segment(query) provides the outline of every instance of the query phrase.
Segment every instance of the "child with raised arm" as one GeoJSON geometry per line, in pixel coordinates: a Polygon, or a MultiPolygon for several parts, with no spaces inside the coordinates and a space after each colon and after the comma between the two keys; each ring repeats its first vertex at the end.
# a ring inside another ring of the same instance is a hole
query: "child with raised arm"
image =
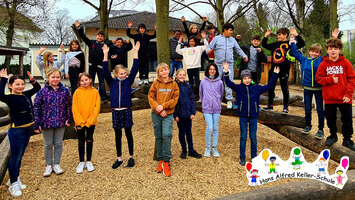
{"type": "Polygon", "coordinates": [[[216,63],[209,63],[205,71],[205,78],[201,82],[199,92],[200,97],[202,104],[202,110],[206,123],[206,130],[205,134],[206,143],[206,147],[204,155],[206,157],[210,157],[211,151],[212,151],[214,157],[219,157],[220,155],[217,149],[219,129],[219,121],[221,110],[221,104],[223,97],[223,90],[224,90],[222,81],[219,77],[219,74],[216,63]],[[213,139],[212,150],[211,148],[211,135],[213,135],[213,139]]]}
{"type": "Polygon", "coordinates": [[[104,77],[102,70],[103,53],[102,50],[103,44],[104,46],[105,35],[104,31],[101,30],[97,32],[96,39],[97,40],[91,40],[85,35],[83,30],[80,26],[80,22],[79,21],[75,21],[75,25],[78,32],[81,38],[89,48],[89,73],[94,81],[95,81],[95,77],[97,73],[99,84],[99,91],[101,99],[101,100],[106,102],[107,100],[106,92],[105,88],[104,77]]]}
{"type": "Polygon", "coordinates": [[[129,20],[128,24],[128,28],[126,31],[127,36],[133,39],[134,39],[135,45],[138,41],[140,42],[140,46],[138,54],[139,62],[139,75],[140,81],[138,85],[140,86],[143,84],[149,84],[149,44],[150,40],[156,38],[156,34],[155,30],[153,35],[150,35],[146,33],[146,25],[141,23],[138,27],[137,34],[132,34],[131,31],[131,27],[133,26],[133,22],[129,20]]]}
{"type": "Polygon", "coordinates": [[[84,72],[79,75],[79,88],[75,92],[73,96],[73,100],[72,109],[73,117],[77,131],[78,137],[78,141],[79,163],[76,169],[76,173],[81,174],[85,168],[90,172],[94,171],[94,167],[91,161],[93,145],[93,135],[95,128],[97,124],[97,119],[100,112],[101,101],[100,100],[100,96],[97,90],[93,86],[93,81],[89,73],[84,72]],[[84,158],[85,154],[85,142],[86,144],[86,164],[84,158]]]}
{"type": "Polygon", "coordinates": [[[194,36],[197,38],[198,42],[197,41],[196,46],[200,45],[200,41],[201,37],[199,34],[203,31],[205,30],[206,23],[207,21],[207,17],[203,17],[203,23],[200,29],[198,27],[196,24],[191,24],[189,28],[188,28],[186,23],[185,21],[185,17],[183,16],[182,15],[181,20],[182,22],[184,27],[187,38],[191,38],[189,37],[194,36]]]}
{"type": "Polygon", "coordinates": [[[65,56],[64,45],[62,44],[60,45],[61,53],[61,60],[59,61],[55,61],[54,59],[54,55],[53,53],[49,51],[45,51],[46,49],[46,47],[44,46],[40,47],[40,49],[39,53],[36,57],[36,61],[35,61],[37,65],[44,80],[46,80],[46,75],[47,71],[53,68],[59,69],[65,62],[66,54],[65,56]],[[43,59],[41,56],[43,52],[43,59]]]}
{"type": "Polygon", "coordinates": [[[61,78],[61,74],[58,69],[52,68],[47,73],[47,82],[45,85],[37,94],[34,101],[34,131],[37,133],[42,133],[44,142],[44,152],[46,164],[45,171],[43,175],[45,177],[50,176],[53,170],[58,175],[64,173],[63,169],[60,166],[61,157],[62,155],[63,145],[62,145],[65,127],[70,125],[72,118],[72,114],[71,109],[72,101],[69,90],[60,82],[61,78]],[[54,162],[52,161],[54,156],[54,162]]]}
{"type": "Polygon", "coordinates": [[[10,157],[8,165],[9,173],[10,178],[7,184],[9,187],[9,191],[12,196],[15,197],[21,196],[22,194],[21,190],[25,189],[26,185],[22,184],[19,176],[22,158],[24,154],[30,139],[32,126],[34,122],[33,117],[33,107],[31,98],[35,93],[39,91],[41,87],[37,81],[33,78],[30,72],[27,72],[30,82],[33,86],[33,88],[29,90],[24,91],[25,87],[25,80],[23,77],[15,75],[16,76],[9,76],[7,73],[7,68],[0,70],[1,81],[0,86],[0,101],[6,103],[10,109],[10,113],[11,119],[10,127],[8,131],[8,137],[10,145],[10,157]],[[5,95],[5,87],[7,82],[9,78],[8,88],[9,87],[11,94],[5,95]]]}
{"type": "Polygon", "coordinates": [[[208,41],[206,40],[206,36],[205,32],[202,32],[201,35],[204,41],[204,45],[202,46],[197,46],[198,42],[197,38],[195,36],[191,36],[189,39],[189,46],[190,47],[181,49],[182,41],[182,35],[180,35],[179,42],[176,48],[176,52],[181,55],[183,56],[183,60],[185,64],[186,67],[189,80],[189,85],[190,83],[191,88],[199,88],[200,80],[200,72],[201,60],[201,56],[208,45],[208,41]]]}
{"type": "Polygon", "coordinates": [[[330,137],[327,137],[325,145],[327,146],[331,146],[338,141],[336,120],[338,107],[341,115],[343,141],[342,145],[354,151],[355,151],[355,147],[354,143],[351,139],[353,132],[352,107],[353,94],[355,86],[355,73],[352,64],[342,55],[340,53],[342,49],[342,43],[340,39],[329,39],[326,43],[326,47],[328,55],[323,56],[323,61],[319,66],[316,75],[316,80],[322,87],[322,93],[325,105],[325,116],[330,133],[330,137]]]}
{"type": "Polygon", "coordinates": [[[122,65],[125,67],[127,67],[127,52],[131,50],[133,47],[132,43],[131,42],[127,40],[124,40],[120,37],[115,40],[109,41],[108,46],[110,49],[109,53],[109,57],[111,61],[111,65],[113,69],[116,65],[122,65]]]}
{"type": "Polygon", "coordinates": [[[71,94],[73,95],[78,86],[79,74],[84,72],[85,70],[85,56],[82,50],[81,49],[79,41],[75,39],[74,39],[70,42],[69,46],[69,50],[66,55],[65,64],[65,78],[69,78],[71,86],[71,94]]]}
{"type": "Polygon", "coordinates": [[[180,158],[186,159],[187,154],[186,141],[187,140],[189,152],[188,155],[192,157],[199,158],[203,156],[194,150],[193,143],[191,128],[192,128],[192,121],[195,117],[196,113],[196,105],[194,95],[191,86],[185,82],[186,75],[186,71],[183,69],[179,69],[176,73],[176,81],[179,87],[179,99],[174,112],[174,118],[177,123],[179,130],[179,140],[182,148],[182,152],[180,158]],[[184,139],[186,134],[186,140],[184,139]]]}
{"type": "MultiPolygon", "coordinates": [[[[275,66],[280,66],[280,72],[279,76],[281,89],[283,94],[283,113],[288,114],[289,112],[288,105],[289,107],[289,95],[288,82],[290,67],[291,62],[286,58],[286,54],[290,48],[289,42],[287,38],[288,38],[290,31],[292,35],[294,35],[297,41],[297,48],[302,48],[305,44],[302,38],[298,34],[295,28],[291,28],[290,30],[286,28],[282,28],[277,31],[277,42],[271,43],[269,44],[267,43],[269,35],[271,34],[271,30],[267,30],[264,37],[262,41],[262,46],[267,49],[271,51],[272,55],[272,64],[270,69],[268,73],[268,77],[271,78],[275,66]]],[[[268,91],[268,105],[263,110],[273,110],[273,103],[275,95],[274,88],[268,91]]]]}
{"type": "Polygon", "coordinates": [[[274,72],[268,84],[263,86],[256,84],[251,83],[252,79],[252,75],[248,69],[242,71],[241,74],[242,84],[237,84],[233,83],[228,77],[229,69],[228,63],[223,63],[224,71],[224,76],[227,86],[229,87],[237,93],[236,100],[238,107],[237,112],[239,117],[240,131],[241,132],[240,139],[240,165],[245,166],[245,160],[246,156],[245,154],[247,137],[248,133],[247,132],[249,128],[249,137],[251,141],[251,159],[257,156],[257,118],[259,114],[259,103],[260,95],[274,87],[275,87],[280,69],[277,67],[274,68],[274,72]]]}
{"type": "Polygon", "coordinates": [[[171,175],[170,161],[171,157],[171,141],[172,137],[173,117],[174,109],[178,101],[179,97],[179,88],[177,84],[170,76],[170,70],[169,66],[165,63],[159,63],[156,70],[159,77],[155,80],[150,88],[148,95],[149,104],[152,109],[152,119],[154,128],[155,142],[157,153],[157,158],[159,161],[158,166],[156,171],[159,173],[163,172],[164,176],[170,177],[171,175]]]}
{"type": "Polygon", "coordinates": [[[117,158],[112,166],[113,169],[117,169],[121,165],[123,164],[122,155],[122,129],[125,128],[125,133],[127,140],[129,151],[130,158],[126,167],[131,168],[135,166],[135,161],[133,155],[133,147],[134,147],[132,131],[133,121],[132,113],[131,86],[134,82],[137,72],[138,74],[139,64],[138,54],[140,47],[140,42],[137,42],[134,48],[134,59],[132,69],[128,76],[128,69],[122,65],[117,65],[114,70],[114,74],[115,78],[112,78],[111,73],[108,68],[108,56],[109,48],[104,44],[103,51],[104,55],[103,66],[105,78],[107,82],[110,87],[111,94],[110,99],[111,102],[113,126],[115,133],[115,140],[116,146],[117,158]]]}

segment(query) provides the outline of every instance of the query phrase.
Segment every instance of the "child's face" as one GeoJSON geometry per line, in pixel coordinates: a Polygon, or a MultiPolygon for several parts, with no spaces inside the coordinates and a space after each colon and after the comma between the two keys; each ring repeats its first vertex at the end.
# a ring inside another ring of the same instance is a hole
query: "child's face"
{"type": "Polygon", "coordinates": [[[21,79],[15,79],[15,81],[11,84],[9,84],[9,88],[12,90],[12,94],[20,94],[24,91],[25,87],[25,82],[21,79]]]}
{"type": "Polygon", "coordinates": [[[61,79],[60,74],[59,72],[55,72],[53,73],[48,77],[48,81],[49,85],[53,86],[57,86],[59,83],[61,79]]]}
{"type": "Polygon", "coordinates": [[[117,40],[115,44],[116,44],[117,47],[121,48],[123,45],[123,41],[121,40],[117,40]]]}
{"type": "Polygon", "coordinates": [[[287,40],[287,38],[288,35],[287,34],[279,33],[278,32],[277,37],[278,41],[282,41],[280,42],[285,41],[287,40]]]}
{"type": "Polygon", "coordinates": [[[310,49],[309,54],[311,58],[315,58],[320,56],[320,52],[319,51],[311,50],[310,49]]]}
{"type": "Polygon", "coordinates": [[[164,79],[168,78],[170,74],[170,72],[169,68],[165,67],[161,69],[160,69],[158,73],[159,76],[164,79]]]}
{"type": "Polygon", "coordinates": [[[197,33],[198,30],[197,27],[195,27],[195,26],[191,28],[191,33],[197,33]]]}
{"type": "Polygon", "coordinates": [[[194,39],[190,39],[189,42],[189,46],[191,47],[195,47],[195,40],[194,39]]]}
{"type": "Polygon", "coordinates": [[[261,43],[260,40],[253,39],[251,42],[251,43],[254,47],[258,47],[260,44],[261,43]]]}
{"type": "Polygon", "coordinates": [[[105,38],[104,35],[98,34],[97,34],[96,38],[97,42],[101,43],[102,42],[103,42],[105,38]]]}
{"type": "Polygon", "coordinates": [[[80,80],[80,86],[86,88],[90,87],[91,85],[92,79],[90,79],[90,78],[86,76],[82,76],[80,80]]]}
{"type": "Polygon", "coordinates": [[[186,77],[186,73],[184,71],[180,71],[176,76],[177,80],[180,82],[184,82],[186,77]]]}
{"type": "Polygon", "coordinates": [[[79,47],[79,45],[78,44],[74,42],[74,43],[71,44],[71,48],[73,51],[77,51],[79,47]]]}
{"type": "Polygon", "coordinates": [[[181,34],[180,32],[176,31],[174,35],[175,40],[176,39],[179,39],[181,34]]]}
{"type": "Polygon", "coordinates": [[[122,69],[119,69],[117,73],[115,73],[115,76],[122,80],[125,80],[127,76],[127,74],[126,70],[122,69]]]}
{"type": "Polygon", "coordinates": [[[49,63],[53,63],[54,61],[54,55],[52,54],[50,54],[47,59],[47,60],[49,63]]]}
{"type": "Polygon", "coordinates": [[[209,71],[209,75],[211,76],[215,76],[216,72],[216,68],[214,66],[210,66],[209,71]]]}
{"type": "Polygon", "coordinates": [[[142,34],[144,34],[145,30],[143,27],[140,27],[139,29],[139,33],[142,34]]]}
{"type": "Polygon", "coordinates": [[[213,35],[215,33],[215,29],[213,28],[209,30],[208,31],[209,35],[213,35]]]}
{"type": "Polygon", "coordinates": [[[226,30],[227,29],[224,30],[223,35],[228,38],[229,37],[231,37],[234,31],[231,27],[230,29],[226,30]]]}
{"type": "Polygon", "coordinates": [[[251,78],[249,76],[245,76],[243,79],[243,84],[248,85],[250,85],[251,81],[251,78]]]}
{"type": "Polygon", "coordinates": [[[339,55],[341,51],[341,49],[334,47],[328,47],[327,52],[328,53],[330,58],[337,58],[339,55]]]}
{"type": "Polygon", "coordinates": [[[341,171],[338,171],[337,174],[340,175],[344,172],[341,171]]]}
{"type": "Polygon", "coordinates": [[[275,162],[275,159],[270,159],[270,162],[273,163],[275,162]]]}

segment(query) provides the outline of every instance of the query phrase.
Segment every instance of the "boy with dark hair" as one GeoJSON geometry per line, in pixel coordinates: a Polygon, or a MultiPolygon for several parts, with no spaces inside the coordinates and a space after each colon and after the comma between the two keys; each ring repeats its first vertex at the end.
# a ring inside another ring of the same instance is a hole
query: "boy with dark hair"
{"type": "MultiPolygon", "coordinates": [[[[289,97],[288,80],[291,62],[286,58],[287,51],[290,49],[289,41],[287,39],[289,35],[290,31],[286,28],[282,28],[277,31],[277,42],[272,43],[268,44],[268,37],[271,33],[270,28],[265,34],[265,36],[262,41],[262,46],[267,49],[271,51],[272,55],[272,64],[268,74],[270,79],[275,66],[280,66],[280,76],[279,74],[280,83],[283,95],[283,103],[284,105],[283,112],[287,114],[289,113],[288,107],[289,103],[289,97]]],[[[263,109],[266,110],[273,110],[273,103],[275,95],[274,88],[268,91],[268,106],[263,109]]],[[[295,28],[291,28],[291,34],[295,36],[297,41],[297,49],[302,48],[305,44],[302,38],[298,34],[295,28]]]]}
{"type": "Polygon", "coordinates": [[[325,106],[325,115],[330,132],[330,136],[327,137],[325,145],[330,146],[337,142],[337,131],[336,118],[338,107],[341,114],[342,130],[343,137],[344,137],[342,145],[354,151],[355,151],[355,147],[354,143],[351,139],[353,132],[352,109],[352,102],[355,85],[355,73],[352,64],[342,55],[340,53],[342,49],[342,42],[338,39],[329,39],[326,43],[327,55],[323,57],[323,62],[320,64],[316,74],[316,81],[322,85],[322,89],[325,106]]]}
{"type": "Polygon", "coordinates": [[[176,50],[177,44],[178,46],[179,39],[182,34],[183,33],[179,30],[175,30],[174,35],[175,36],[169,39],[170,55],[170,68],[171,70],[170,75],[172,78],[174,73],[175,69],[176,71],[182,68],[183,68],[182,59],[183,61],[183,56],[177,53],[176,50]]]}
{"type": "MultiPolygon", "coordinates": [[[[235,27],[231,24],[224,24],[223,27],[223,33],[214,37],[212,41],[207,48],[206,51],[207,54],[211,54],[213,50],[214,52],[215,59],[214,61],[218,68],[219,74],[219,78],[221,78],[223,73],[223,62],[227,62],[230,70],[229,76],[230,80],[234,80],[234,56],[233,52],[235,52],[244,59],[245,62],[248,62],[248,58],[246,54],[241,49],[236,41],[232,36],[235,27]]],[[[225,97],[227,101],[227,108],[231,110],[233,105],[232,100],[233,100],[232,89],[226,86],[225,87],[225,93],[226,91],[225,97]]]]}
{"type": "Polygon", "coordinates": [[[111,61],[111,68],[113,69],[115,66],[120,64],[124,66],[125,67],[127,67],[127,52],[131,50],[133,47],[133,46],[131,42],[127,40],[124,40],[120,37],[115,40],[109,41],[108,45],[110,49],[109,52],[109,57],[111,61]]]}
{"type": "Polygon", "coordinates": [[[102,53],[102,48],[104,44],[105,35],[104,31],[100,30],[97,34],[96,36],[96,40],[91,40],[85,35],[83,30],[80,26],[80,22],[79,21],[75,21],[75,25],[78,32],[81,38],[89,48],[89,73],[92,78],[93,81],[95,81],[95,76],[97,72],[99,83],[99,92],[101,99],[101,101],[107,101],[107,99],[105,87],[104,76],[102,70],[102,63],[104,56],[103,51],[102,53]]]}
{"type": "MultiPolygon", "coordinates": [[[[134,39],[135,45],[138,40],[140,43],[140,48],[138,53],[138,57],[140,61],[139,64],[139,77],[140,79],[139,86],[143,84],[149,84],[149,41],[152,39],[156,38],[156,32],[154,31],[153,35],[146,34],[146,28],[145,24],[140,24],[138,27],[137,34],[132,34],[131,32],[131,28],[133,24],[133,22],[132,21],[128,21],[128,27],[126,31],[127,36],[133,39],[134,39]]],[[[155,29],[155,25],[154,28],[155,29]]]]}

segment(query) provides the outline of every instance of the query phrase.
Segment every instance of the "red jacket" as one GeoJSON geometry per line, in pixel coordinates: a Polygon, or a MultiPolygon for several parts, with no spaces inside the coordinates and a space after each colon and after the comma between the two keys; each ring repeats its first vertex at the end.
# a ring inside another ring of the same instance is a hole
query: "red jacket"
{"type": "Polygon", "coordinates": [[[350,102],[347,103],[352,105],[352,97],[355,86],[355,73],[352,65],[349,60],[348,60],[342,55],[339,56],[338,60],[334,61],[330,60],[328,55],[323,57],[323,62],[320,64],[316,74],[316,81],[322,85],[323,97],[325,104],[343,104],[343,97],[347,97],[350,98],[350,102]],[[334,83],[333,77],[338,77],[338,83],[334,83]]]}

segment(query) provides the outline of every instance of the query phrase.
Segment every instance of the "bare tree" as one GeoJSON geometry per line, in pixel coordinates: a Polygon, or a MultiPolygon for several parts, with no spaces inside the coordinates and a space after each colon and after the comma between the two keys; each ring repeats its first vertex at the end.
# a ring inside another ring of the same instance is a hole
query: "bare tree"
{"type": "Polygon", "coordinates": [[[169,64],[170,62],[170,53],[169,42],[165,42],[169,40],[169,1],[163,0],[155,0],[156,4],[156,15],[157,35],[157,46],[158,62],[164,62],[169,64]]]}

